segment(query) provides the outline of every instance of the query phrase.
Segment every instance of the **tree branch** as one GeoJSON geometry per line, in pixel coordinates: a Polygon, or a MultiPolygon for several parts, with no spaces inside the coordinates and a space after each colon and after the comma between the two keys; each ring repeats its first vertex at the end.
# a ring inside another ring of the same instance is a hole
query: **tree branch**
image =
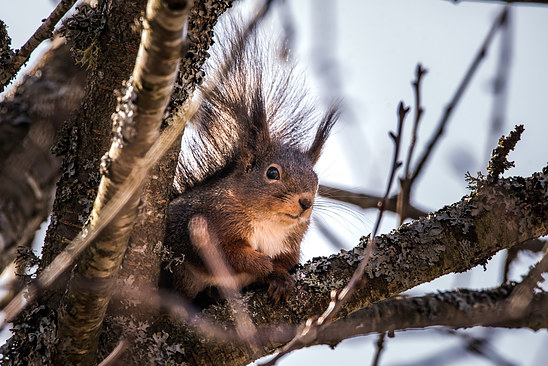
{"type": "MultiPolygon", "coordinates": [[[[186,35],[183,31],[187,21],[189,6],[188,1],[176,0],[171,1],[152,0],[147,5],[146,18],[143,29],[140,47],[131,82],[127,87],[125,95],[120,98],[116,113],[113,117],[114,138],[110,149],[103,159],[102,166],[103,175],[88,226],[89,231],[101,219],[103,208],[123,185],[130,174],[133,167],[142,165],[145,155],[159,135],[164,111],[168,104],[170,96],[177,74],[184,39],[186,35]]],[[[84,252],[78,261],[74,276],[59,313],[59,326],[58,363],[63,364],[91,364],[95,362],[100,327],[110,299],[112,280],[116,279],[120,265],[137,212],[140,190],[137,190],[121,212],[101,233],[91,246],[84,252]],[[88,280],[95,279],[102,286],[86,287],[79,285],[80,279],[88,280]]]]}
{"type": "Polygon", "coordinates": [[[478,291],[468,290],[461,290],[432,294],[420,297],[394,297],[353,313],[347,317],[328,326],[323,333],[319,335],[316,344],[326,344],[334,347],[343,340],[356,336],[408,329],[417,329],[435,326],[445,326],[453,328],[470,328],[476,326],[511,328],[528,328],[535,331],[548,328],[548,314],[546,310],[548,299],[548,293],[541,293],[535,294],[529,308],[518,319],[508,316],[507,305],[516,284],[507,284],[495,289],[478,291]]]}
{"type": "MultiPolygon", "coordinates": [[[[379,202],[382,201],[382,197],[370,194],[354,192],[339,188],[337,188],[325,185],[320,185],[318,193],[323,197],[351,204],[358,206],[364,209],[378,209],[379,202]]],[[[410,204],[406,209],[406,213],[409,218],[416,219],[422,216],[426,216],[427,212],[410,204]]],[[[388,199],[385,206],[385,210],[396,213],[397,211],[397,196],[393,196],[388,199]]]]}
{"type": "Polygon", "coordinates": [[[12,57],[6,70],[0,70],[0,92],[2,92],[6,86],[17,73],[23,64],[27,62],[31,54],[37,46],[45,40],[51,37],[55,26],[65,14],[74,4],[77,0],[61,0],[60,2],[50,15],[40,26],[27,42],[20,49],[16,51],[13,57],[12,57]]]}

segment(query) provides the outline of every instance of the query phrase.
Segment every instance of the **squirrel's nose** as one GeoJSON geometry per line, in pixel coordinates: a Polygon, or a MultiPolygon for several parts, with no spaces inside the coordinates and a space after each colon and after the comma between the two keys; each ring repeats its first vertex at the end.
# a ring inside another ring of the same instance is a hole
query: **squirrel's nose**
{"type": "Polygon", "coordinates": [[[312,206],[312,202],[310,199],[306,198],[300,198],[299,201],[299,203],[304,212],[312,206]]]}

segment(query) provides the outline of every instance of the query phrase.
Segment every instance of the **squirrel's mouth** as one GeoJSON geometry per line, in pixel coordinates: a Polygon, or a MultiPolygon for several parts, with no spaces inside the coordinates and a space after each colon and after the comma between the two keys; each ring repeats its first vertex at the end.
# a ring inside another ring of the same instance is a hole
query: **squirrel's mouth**
{"type": "Polygon", "coordinates": [[[299,214],[295,215],[287,213],[285,213],[282,215],[293,220],[297,221],[308,220],[310,215],[307,215],[306,212],[308,211],[304,211],[299,214]]]}

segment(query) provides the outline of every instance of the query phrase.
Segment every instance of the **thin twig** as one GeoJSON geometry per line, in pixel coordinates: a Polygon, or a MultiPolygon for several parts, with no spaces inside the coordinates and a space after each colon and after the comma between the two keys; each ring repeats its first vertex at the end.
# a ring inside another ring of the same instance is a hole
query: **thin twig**
{"type": "Polygon", "coordinates": [[[412,83],[415,97],[415,117],[413,126],[411,142],[410,145],[405,166],[405,178],[408,179],[410,174],[411,164],[413,154],[416,143],[417,137],[418,126],[424,112],[424,110],[421,104],[421,96],[420,89],[422,78],[428,71],[427,69],[423,68],[420,63],[416,66],[415,79],[412,83]]]}
{"type": "MultiPolygon", "coordinates": [[[[378,209],[378,202],[382,200],[382,198],[373,194],[359,193],[343,189],[320,184],[318,191],[319,195],[326,198],[358,206],[363,209],[378,209]]],[[[428,212],[409,204],[407,208],[407,215],[409,218],[416,219],[422,216],[426,216],[428,212]]],[[[397,196],[391,196],[387,201],[385,207],[386,211],[397,213],[397,196]]]]}
{"type": "Polygon", "coordinates": [[[114,364],[114,363],[123,353],[129,347],[130,343],[128,339],[124,338],[119,343],[116,347],[98,366],[106,366],[114,364]]]}
{"type": "Polygon", "coordinates": [[[417,137],[418,126],[424,111],[421,105],[421,98],[420,89],[422,78],[427,72],[427,70],[423,68],[419,62],[416,69],[416,75],[415,79],[412,83],[415,96],[415,117],[413,126],[411,142],[408,151],[407,160],[405,166],[405,170],[404,177],[400,181],[400,191],[397,197],[397,212],[400,217],[400,226],[407,217],[409,217],[411,188],[412,188],[410,180],[410,170],[413,154],[415,148],[417,137]]]}
{"type": "Polygon", "coordinates": [[[55,26],[59,21],[74,4],[77,0],[61,0],[57,6],[45,21],[40,26],[36,31],[19,50],[17,50],[11,61],[10,70],[3,74],[4,77],[0,80],[0,92],[2,92],[11,79],[15,76],[22,66],[22,65],[26,63],[31,54],[42,41],[51,37],[55,26]]]}
{"type": "Polygon", "coordinates": [[[377,348],[374,359],[373,358],[372,366],[378,366],[380,361],[381,354],[384,349],[384,345],[386,336],[386,332],[379,334],[376,344],[377,348]]]}
{"type": "Polygon", "coordinates": [[[395,144],[395,148],[390,176],[388,180],[385,194],[382,200],[378,202],[379,212],[374,229],[362,259],[349,282],[341,291],[333,290],[331,293],[331,300],[327,308],[321,316],[315,316],[308,319],[302,331],[286,344],[276,356],[262,366],[270,366],[275,365],[277,361],[293,350],[313,342],[316,338],[318,333],[327,325],[331,323],[334,317],[339,310],[350,298],[358,288],[364,285],[366,280],[364,274],[366,266],[375,248],[375,238],[381,223],[384,211],[391,189],[397,169],[401,166],[401,162],[398,160],[401,142],[401,135],[404,121],[409,109],[400,102],[398,109],[398,129],[397,134],[390,132],[389,134],[395,144]]]}
{"type": "Polygon", "coordinates": [[[412,185],[422,171],[433,149],[439,141],[450,118],[453,112],[464,93],[480,64],[485,57],[493,39],[497,31],[505,24],[509,6],[505,6],[504,10],[497,17],[494,23],[469,68],[465,74],[453,97],[445,109],[445,111],[440,121],[439,121],[437,130],[429,142],[418,163],[410,179],[410,185],[412,185]]]}

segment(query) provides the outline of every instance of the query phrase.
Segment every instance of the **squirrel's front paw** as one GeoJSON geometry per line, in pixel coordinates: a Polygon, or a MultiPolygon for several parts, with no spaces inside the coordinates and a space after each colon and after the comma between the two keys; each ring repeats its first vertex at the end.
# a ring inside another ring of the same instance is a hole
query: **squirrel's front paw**
{"type": "Polygon", "coordinates": [[[295,283],[292,277],[287,273],[283,274],[279,274],[272,275],[268,277],[267,281],[269,284],[268,293],[273,300],[277,303],[282,299],[287,300],[295,287],[295,283]]]}
{"type": "Polygon", "coordinates": [[[257,255],[253,256],[250,260],[246,267],[246,272],[251,273],[259,278],[263,278],[271,274],[273,270],[273,264],[272,259],[268,256],[257,252],[257,255]]]}

